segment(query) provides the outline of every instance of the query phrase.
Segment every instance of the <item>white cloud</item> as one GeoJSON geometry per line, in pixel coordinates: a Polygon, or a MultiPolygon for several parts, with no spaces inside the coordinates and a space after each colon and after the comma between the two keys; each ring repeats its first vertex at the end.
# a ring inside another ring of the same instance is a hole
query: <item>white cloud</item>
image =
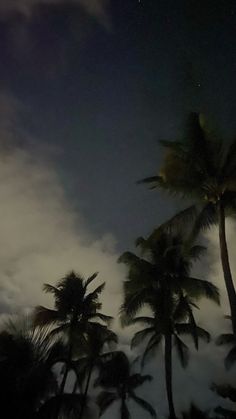
{"type": "Polygon", "coordinates": [[[109,2],[109,0],[0,0],[0,16],[3,18],[7,18],[12,15],[17,13],[27,18],[31,18],[34,12],[35,7],[45,4],[46,5],[57,5],[63,4],[68,5],[72,4],[77,5],[81,7],[90,15],[99,21],[103,25],[108,28],[110,25],[110,20],[109,15],[107,10],[109,2]]]}

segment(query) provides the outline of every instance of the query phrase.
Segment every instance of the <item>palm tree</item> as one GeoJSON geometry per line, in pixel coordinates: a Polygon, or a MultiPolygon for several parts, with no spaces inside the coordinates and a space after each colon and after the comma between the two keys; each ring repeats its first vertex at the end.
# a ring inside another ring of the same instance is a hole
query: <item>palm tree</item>
{"type": "Polygon", "coordinates": [[[80,413],[78,417],[82,419],[87,400],[87,396],[91,379],[92,374],[94,369],[99,367],[105,358],[111,357],[113,352],[104,352],[105,348],[109,349],[112,344],[117,343],[118,339],[116,334],[105,326],[101,325],[97,325],[88,335],[84,343],[83,347],[79,349],[82,350],[82,356],[79,357],[79,359],[73,362],[73,367],[76,372],[81,384],[82,403],[80,413]]]}
{"type": "Polygon", "coordinates": [[[236,212],[236,139],[229,146],[224,140],[216,138],[215,134],[206,125],[201,114],[192,113],[190,117],[186,137],[181,141],[162,141],[161,143],[167,151],[164,160],[164,162],[158,175],[140,181],[151,184],[151,188],[159,188],[193,202],[193,204],[175,216],[166,224],[168,226],[194,220],[193,235],[196,235],[200,230],[209,228],[212,224],[219,224],[219,238],[221,259],[225,283],[230,306],[234,335],[236,335],[236,293],[230,267],[225,228],[225,217],[236,212]]]}
{"type": "MultiPolygon", "coordinates": [[[[229,370],[236,362],[236,338],[234,334],[232,333],[225,333],[223,334],[222,334],[217,338],[216,343],[218,345],[230,345],[231,347],[224,361],[226,369],[229,370]]],[[[230,319],[230,316],[226,316],[227,319],[230,319]]]]}
{"type": "Polygon", "coordinates": [[[174,338],[182,363],[186,363],[187,348],[179,338],[178,334],[183,333],[192,334],[196,348],[198,344],[198,337],[202,336],[208,339],[209,335],[202,329],[198,328],[195,322],[192,310],[197,299],[203,296],[214,301],[219,304],[219,293],[217,288],[210,282],[191,277],[191,268],[193,263],[201,254],[204,250],[203,246],[191,245],[185,241],[184,237],[179,234],[174,235],[170,232],[166,232],[159,229],[153,232],[147,239],[141,238],[137,239],[137,245],[141,248],[142,256],[140,257],[130,252],[125,252],[118,260],[128,265],[128,276],[124,284],[125,299],[121,309],[121,318],[123,326],[141,321],[150,326],[147,330],[134,338],[133,345],[139,342],[139,336],[146,336],[151,333],[151,338],[146,349],[146,354],[158,345],[163,336],[165,341],[165,359],[166,385],[170,414],[174,419],[175,415],[172,392],[172,335],[175,334],[174,338]],[[137,313],[145,306],[150,307],[153,317],[146,317],[136,318],[137,313]]]}
{"type": "Polygon", "coordinates": [[[99,386],[104,389],[99,394],[97,398],[97,403],[100,409],[99,416],[102,416],[105,411],[116,401],[120,401],[120,415],[121,419],[130,419],[130,413],[126,402],[130,399],[137,403],[141,407],[145,410],[154,418],[156,418],[156,413],[152,406],[144,399],[136,395],[135,390],[147,381],[151,381],[152,377],[149,375],[142,375],[138,373],[132,373],[130,361],[124,352],[118,351],[111,359],[107,358],[104,361],[100,366],[100,371],[99,376],[95,382],[95,386],[99,386]]]}
{"type": "MultiPolygon", "coordinates": [[[[214,392],[215,392],[220,396],[224,398],[226,398],[233,402],[236,402],[236,388],[230,385],[219,385],[213,384],[211,388],[214,392]]],[[[220,414],[221,417],[225,417],[227,419],[235,419],[236,417],[236,411],[227,409],[220,406],[218,406],[215,410],[216,413],[220,414]]]]}
{"type": "Polygon", "coordinates": [[[149,301],[149,307],[152,311],[152,316],[135,317],[134,319],[129,321],[129,324],[144,324],[145,328],[135,333],[131,341],[131,349],[144,342],[147,338],[148,340],[142,359],[142,366],[149,356],[153,356],[156,350],[159,348],[162,341],[164,338],[164,348],[165,374],[167,395],[170,415],[171,419],[176,417],[173,399],[172,382],[172,346],[174,344],[181,363],[183,368],[187,367],[189,351],[187,346],[180,337],[182,335],[190,335],[193,339],[196,349],[198,349],[198,341],[200,337],[209,343],[210,337],[209,333],[197,326],[192,312],[192,308],[197,306],[185,296],[178,298],[170,294],[168,295],[165,289],[159,289],[153,296],[153,301],[149,301]]]}
{"type": "Polygon", "coordinates": [[[182,419],[209,419],[211,416],[207,413],[209,412],[204,412],[197,407],[192,403],[191,403],[189,411],[186,411],[182,413],[182,419]]]}
{"type": "MultiPolygon", "coordinates": [[[[36,325],[53,327],[50,333],[51,337],[63,336],[67,341],[68,348],[67,352],[67,356],[65,360],[65,370],[59,391],[59,395],[63,394],[68,374],[70,369],[74,351],[83,344],[90,332],[93,332],[96,325],[100,325],[99,321],[109,323],[113,318],[100,313],[102,305],[99,301],[99,297],[105,286],[104,282],[92,291],[88,293],[88,288],[97,276],[97,272],[86,280],[72,271],[61,280],[54,286],[47,284],[44,285],[44,291],[54,294],[54,300],[55,309],[49,309],[41,306],[36,307],[34,316],[36,325]]],[[[60,408],[59,406],[55,417],[58,417],[60,408]]]]}
{"type": "Polygon", "coordinates": [[[47,331],[33,327],[30,317],[21,319],[10,320],[5,325],[0,334],[0,372],[1,376],[0,395],[1,408],[6,413],[8,418],[31,419],[38,417],[38,413],[45,402],[54,395],[57,389],[57,382],[55,374],[52,369],[53,366],[62,355],[64,351],[64,347],[60,341],[56,343],[52,343],[48,336],[47,331]]]}

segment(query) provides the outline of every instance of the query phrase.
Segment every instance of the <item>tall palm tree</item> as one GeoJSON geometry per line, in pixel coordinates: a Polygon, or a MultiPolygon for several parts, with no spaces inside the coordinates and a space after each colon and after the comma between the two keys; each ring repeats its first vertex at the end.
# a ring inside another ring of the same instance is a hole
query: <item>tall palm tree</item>
{"type": "Polygon", "coordinates": [[[82,402],[81,409],[78,418],[82,419],[84,411],[86,404],[88,392],[92,374],[95,368],[99,368],[101,364],[108,356],[112,357],[113,352],[106,352],[106,350],[110,350],[111,344],[116,344],[118,341],[117,335],[113,331],[102,325],[97,325],[88,335],[83,345],[79,352],[83,351],[77,360],[73,362],[73,367],[77,374],[81,383],[80,388],[81,386],[82,402]]]}
{"type": "MultiPolygon", "coordinates": [[[[96,326],[102,323],[109,323],[113,318],[105,315],[99,311],[103,305],[99,301],[99,297],[105,286],[104,282],[89,293],[87,289],[97,276],[97,272],[86,280],[72,271],[61,280],[54,286],[47,284],[44,285],[44,291],[53,294],[55,301],[54,300],[55,309],[49,309],[42,306],[36,307],[34,317],[36,325],[53,327],[50,333],[51,337],[62,336],[66,339],[68,347],[64,373],[59,391],[59,395],[63,394],[68,374],[71,367],[71,362],[73,357],[73,353],[78,347],[84,343],[88,334],[93,331],[96,326]]],[[[55,417],[59,415],[60,406],[59,405],[55,417]]]]}
{"type": "Polygon", "coordinates": [[[200,337],[209,343],[210,337],[209,333],[197,326],[194,317],[191,306],[196,307],[187,297],[182,296],[178,298],[170,294],[168,296],[165,289],[159,289],[153,296],[153,302],[149,301],[149,307],[152,311],[152,316],[135,317],[134,319],[129,321],[129,324],[144,324],[145,328],[135,333],[131,341],[131,347],[132,349],[138,345],[143,343],[147,338],[148,340],[142,359],[143,365],[149,357],[154,355],[164,339],[164,351],[165,373],[167,396],[169,406],[170,418],[176,418],[173,398],[172,381],[172,346],[174,345],[183,368],[187,367],[189,352],[187,345],[181,339],[180,335],[190,335],[193,339],[194,345],[198,350],[198,341],[200,337]]]}
{"type": "Polygon", "coordinates": [[[193,202],[193,204],[175,216],[167,225],[194,220],[193,235],[197,234],[200,230],[208,228],[213,224],[219,224],[219,238],[221,259],[225,283],[229,301],[232,319],[233,328],[233,332],[236,336],[236,293],[229,262],[229,258],[226,238],[225,221],[226,216],[236,213],[236,139],[229,145],[222,139],[218,139],[214,133],[207,126],[201,114],[192,113],[189,119],[188,128],[185,138],[181,141],[161,141],[162,145],[166,148],[166,153],[163,164],[158,175],[144,179],[142,182],[150,184],[152,188],[159,188],[193,202]]]}
{"type": "MultiPolygon", "coordinates": [[[[204,250],[202,246],[186,244],[185,238],[179,234],[174,235],[170,232],[166,232],[159,229],[153,232],[147,239],[139,238],[137,244],[141,250],[141,256],[126,251],[118,260],[128,265],[128,275],[124,285],[124,302],[121,308],[121,319],[123,325],[128,325],[134,322],[145,321],[150,327],[142,334],[147,336],[150,331],[153,335],[147,349],[147,353],[157,346],[163,335],[165,342],[165,355],[166,385],[170,414],[174,419],[175,415],[172,392],[172,366],[171,362],[172,334],[175,333],[175,340],[182,363],[186,363],[186,348],[176,333],[191,333],[194,338],[195,345],[197,348],[199,335],[206,338],[210,337],[204,330],[197,327],[192,311],[196,300],[203,296],[214,301],[219,305],[219,293],[217,288],[209,282],[191,276],[192,263],[199,257],[204,250]],[[153,318],[143,317],[135,319],[138,312],[145,306],[149,307],[153,314],[153,318]],[[185,324],[178,324],[184,320],[185,324]]],[[[133,342],[138,341],[138,334],[133,342]]]]}
{"type": "Polygon", "coordinates": [[[95,383],[95,386],[99,386],[104,389],[99,394],[97,398],[97,403],[100,410],[99,415],[102,416],[105,411],[116,401],[120,401],[120,415],[121,419],[129,419],[131,416],[127,404],[128,400],[130,399],[137,403],[141,408],[145,410],[154,418],[156,418],[156,413],[152,406],[144,399],[136,395],[135,390],[144,383],[152,379],[151,375],[142,375],[138,373],[132,373],[130,361],[124,352],[118,351],[115,356],[113,355],[111,359],[105,359],[103,363],[100,366],[100,373],[98,378],[95,383]]]}

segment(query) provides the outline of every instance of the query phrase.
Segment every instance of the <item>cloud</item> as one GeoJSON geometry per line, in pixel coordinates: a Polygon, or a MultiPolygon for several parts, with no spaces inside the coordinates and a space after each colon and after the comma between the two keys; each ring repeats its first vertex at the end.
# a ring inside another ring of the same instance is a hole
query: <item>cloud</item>
{"type": "Polygon", "coordinates": [[[19,14],[28,19],[30,19],[38,6],[43,5],[53,6],[56,5],[77,5],[83,8],[85,12],[98,21],[102,25],[107,28],[111,27],[110,26],[110,19],[108,9],[109,0],[0,0],[0,16],[4,19],[11,17],[12,15],[19,14]]]}
{"type": "Polygon", "coordinates": [[[0,304],[3,310],[11,311],[14,306],[17,311],[21,307],[30,306],[50,300],[42,294],[41,287],[44,282],[54,283],[69,271],[73,269],[86,276],[96,271],[99,272],[98,282],[107,281],[107,287],[104,295],[106,300],[104,311],[115,313],[119,305],[117,294],[120,295],[123,272],[123,267],[116,263],[118,256],[115,252],[115,241],[111,234],[106,234],[102,237],[96,238],[91,235],[86,224],[70,205],[54,168],[48,163],[41,161],[39,150],[32,145],[26,151],[16,139],[25,135],[17,121],[20,106],[18,101],[7,95],[0,95],[0,136],[2,142],[0,148],[0,193],[1,197],[0,216],[0,235],[2,242],[0,246],[0,304]]]}
{"type": "MultiPolygon", "coordinates": [[[[32,144],[35,142],[31,139],[31,147],[22,146],[20,139],[28,135],[21,128],[19,113],[25,109],[14,97],[5,94],[0,96],[0,136],[2,143],[0,147],[0,300],[1,313],[12,312],[42,304],[51,306],[52,300],[49,296],[42,293],[42,284],[46,282],[53,284],[73,268],[86,277],[96,271],[100,271],[96,282],[106,282],[106,288],[103,297],[103,312],[117,317],[122,297],[122,281],[125,275],[124,267],[116,263],[118,256],[115,249],[115,238],[109,233],[99,237],[94,237],[89,230],[89,226],[72,207],[55,169],[32,144]]],[[[213,407],[220,402],[209,387],[212,382],[232,381],[234,371],[226,374],[223,364],[224,349],[215,347],[214,342],[209,345],[201,344],[199,352],[192,351],[189,367],[183,371],[174,355],[174,392],[177,410],[187,408],[190,400],[194,400],[201,408],[213,407]]],[[[228,307],[219,258],[217,229],[213,229],[205,236],[210,250],[204,262],[195,267],[195,275],[213,281],[220,287],[222,294],[222,310],[207,301],[202,302],[198,317],[199,324],[213,332],[213,337],[227,330],[227,321],[222,318],[228,307]]],[[[160,417],[164,417],[167,411],[164,377],[163,357],[161,353],[146,366],[145,372],[150,373],[154,376],[153,384],[145,385],[140,393],[155,406],[160,417]]],[[[232,272],[236,271],[234,240],[236,227],[235,223],[231,222],[227,225],[229,246],[231,250],[232,272]]],[[[121,347],[127,350],[130,337],[130,330],[121,331],[117,321],[114,326],[121,333],[121,347]]],[[[142,411],[132,406],[136,418],[141,419],[143,415],[142,411]]],[[[109,413],[103,418],[110,417],[109,413]]],[[[113,412],[115,417],[117,412],[113,412]]]]}

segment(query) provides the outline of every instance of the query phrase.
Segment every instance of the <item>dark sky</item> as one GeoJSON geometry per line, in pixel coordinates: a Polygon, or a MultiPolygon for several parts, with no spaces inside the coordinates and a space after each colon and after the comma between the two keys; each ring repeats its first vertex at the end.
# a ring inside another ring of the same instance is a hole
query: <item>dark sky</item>
{"type": "Polygon", "coordinates": [[[35,140],[35,146],[44,150],[45,158],[52,158],[57,166],[69,199],[84,217],[91,230],[98,234],[109,232],[115,235],[120,249],[127,248],[138,235],[148,233],[153,227],[175,211],[175,204],[167,198],[163,201],[160,195],[135,184],[138,179],[153,174],[160,161],[159,139],[175,138],[180,135],[188,112],[195,110],[207,113],[226,137],[236,132],[236,46],[236,3],[230,0],[125,0],[110,0],[110,28],[106,28],[86,13],[82,8],[73,6],[41,6],[34,11],[30,20],[14,13],[0,22],[0,72],[1,88],[17,97],[24,107],[21,123],[24,128],[35,140]]]}

